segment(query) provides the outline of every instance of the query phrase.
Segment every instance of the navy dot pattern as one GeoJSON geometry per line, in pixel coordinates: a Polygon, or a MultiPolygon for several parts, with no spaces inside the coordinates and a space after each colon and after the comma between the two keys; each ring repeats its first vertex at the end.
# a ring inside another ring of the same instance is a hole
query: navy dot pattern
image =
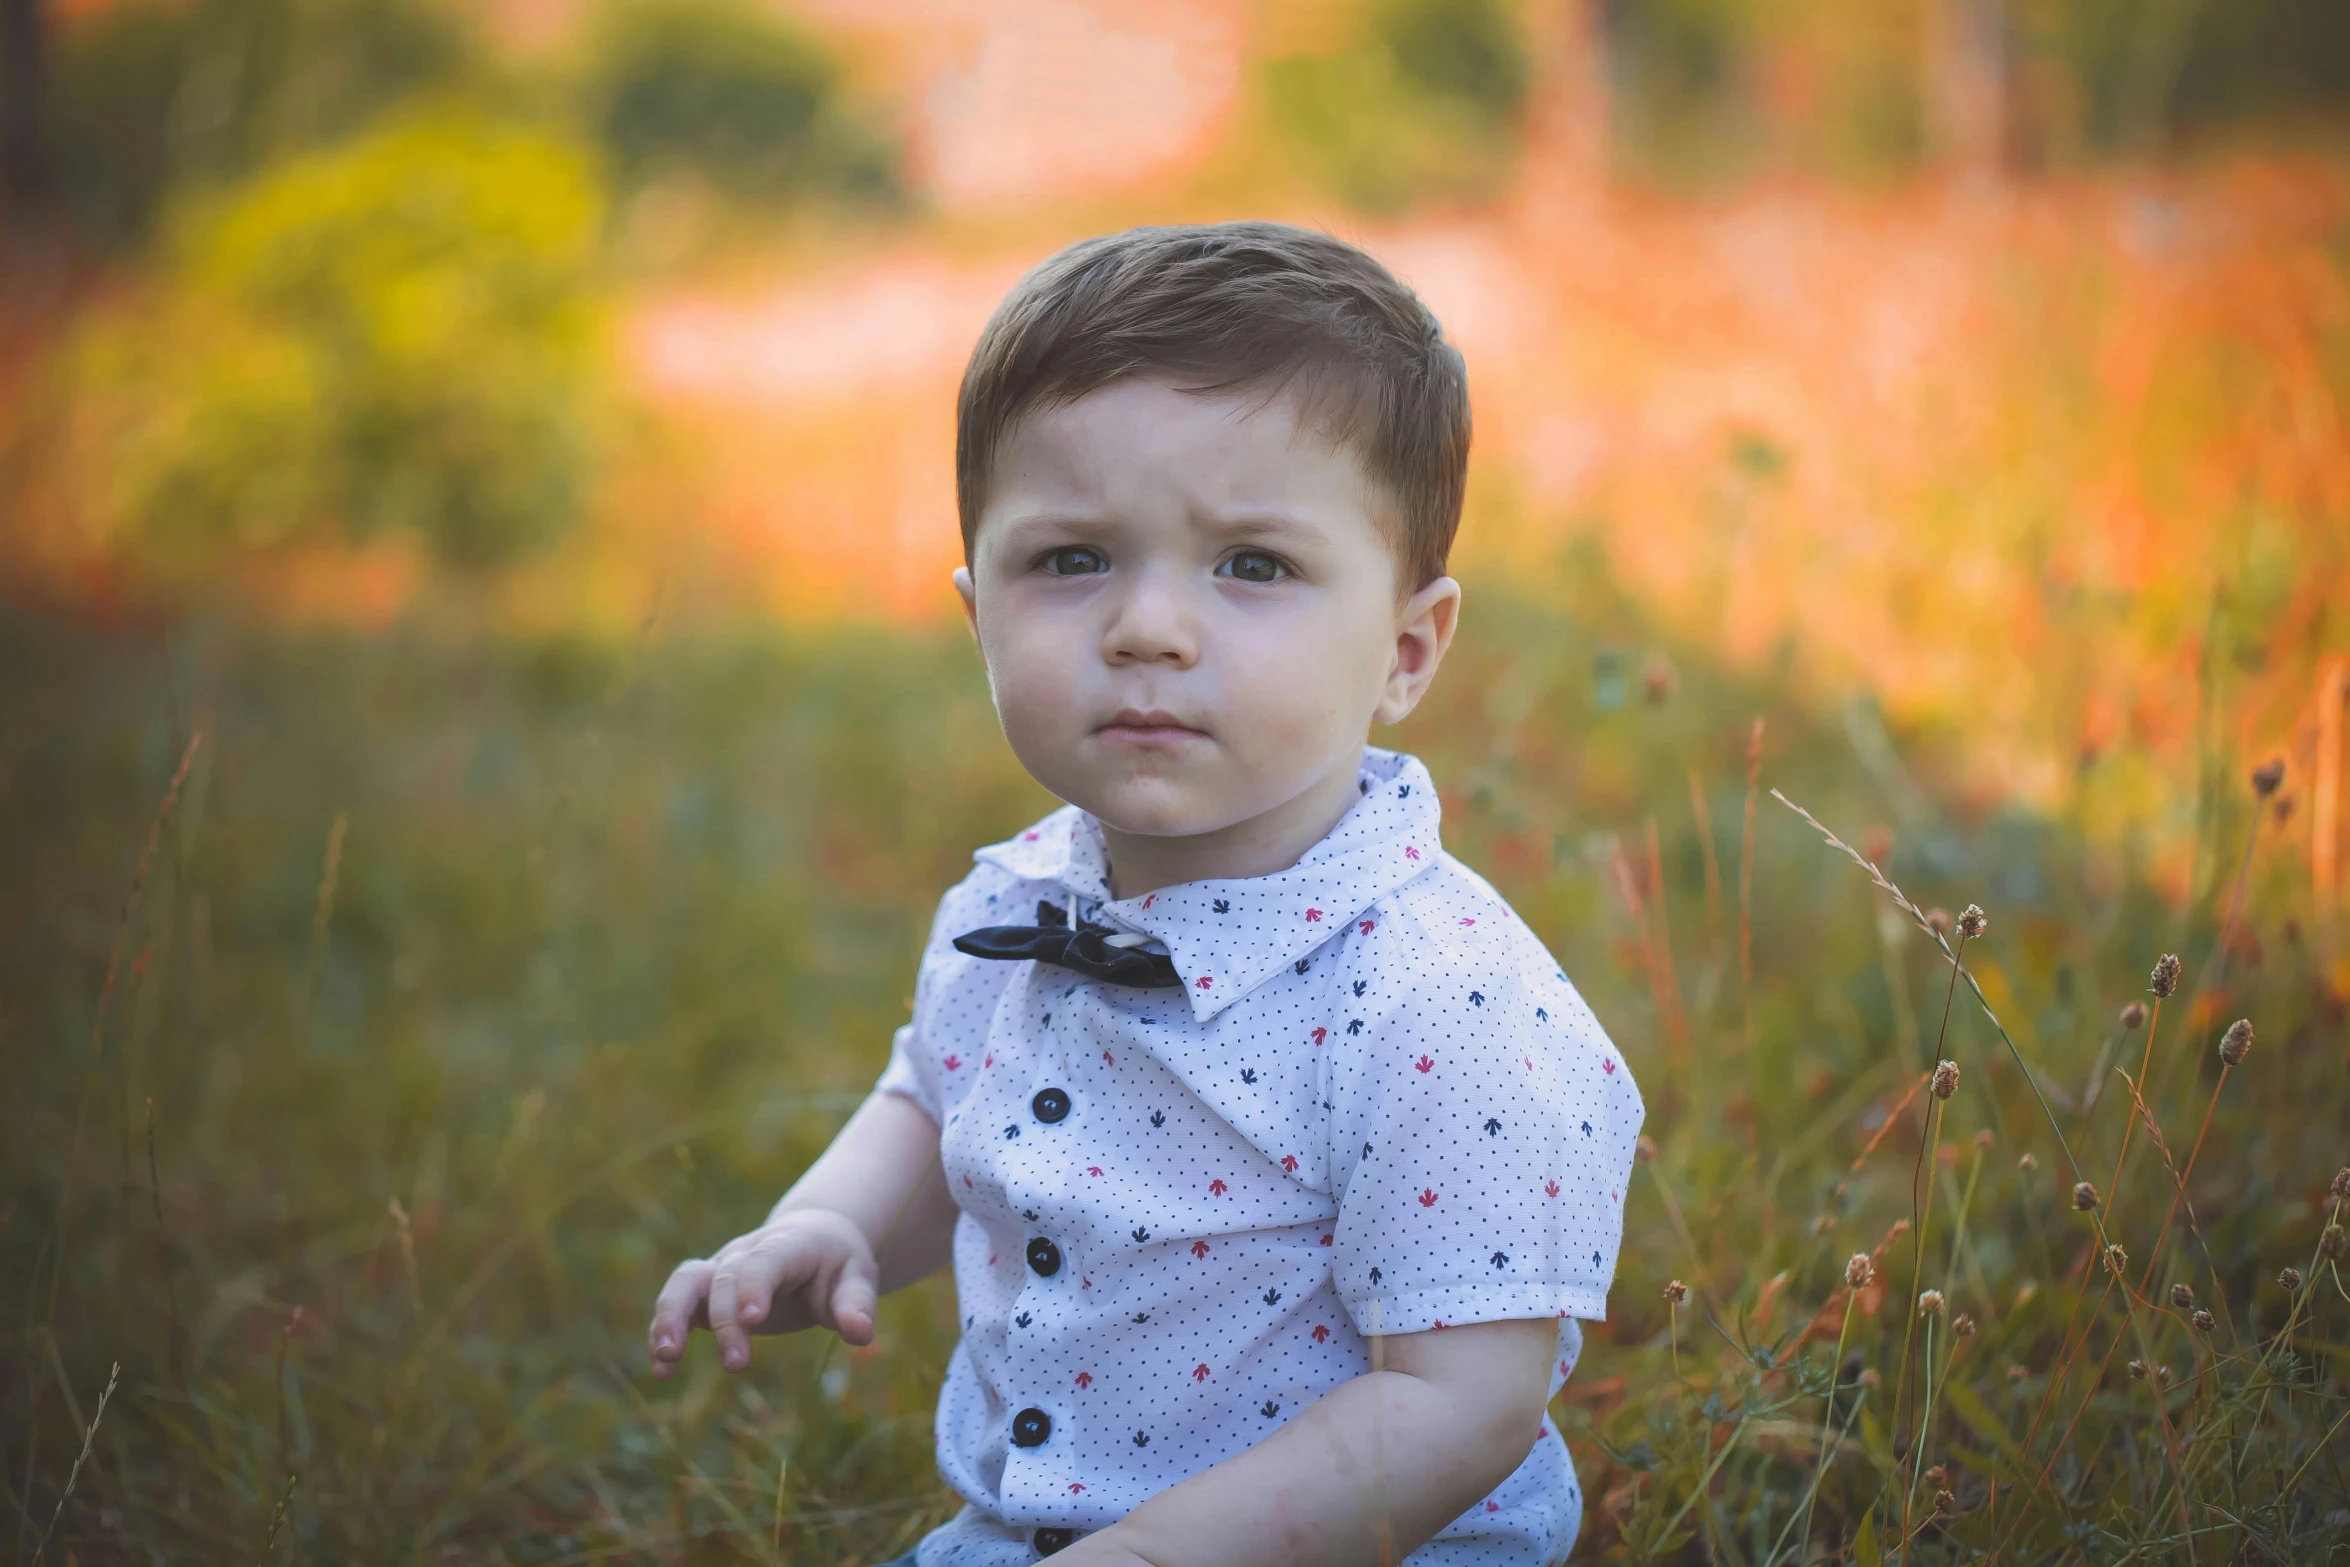
{"type": "MultiPolygon", "coordinates": [[[[964,1333],[941,1392],[936,1425],[940,1472],[970,1505],[919,1546],[921,1567],[1002,1567],[1036,1560],[1036,1530],[1103,1528],[1162,1490],[1253,1445],[1333,1387],[1370,1370],[1368,1337],[1533,1316],[1559,1320],[1554,1395],[1581,1350],[1577,1319],[1603,1320],[1643,1104],[1626,1065],[1550,954],[1486,882],[1441,850],[1437,791],[1417,759],[1367,747],[1356,806],[1294,868],[1268,877],[1195,883],[1114,901],[1098,823],[1072,806],[977,854],[975,872],[942,900],[918,978],[914,1011],[877,1086],[913,1098],[941,1124],[941,1163],[961,1211],[952,1249],[964,1333]],[[1040,898],[1164,945],[1185,985],[1174,991],[1099,984],[1052,965],[970,958],[950,942],[976,926],[1030,921],[1040,898]]],[[[1544,1421],[1518,1470],[1406,1561],[1414,1566],[1553,1562],[1575,1541],[1582,1497],[1562,1440],[1544,1421]]]]}

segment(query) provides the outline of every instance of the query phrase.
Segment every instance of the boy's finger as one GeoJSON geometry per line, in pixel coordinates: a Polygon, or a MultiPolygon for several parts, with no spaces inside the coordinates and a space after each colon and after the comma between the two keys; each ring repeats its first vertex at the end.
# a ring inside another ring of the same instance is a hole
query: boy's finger
{"type": "Polygon", "coordinates": [[[773,1314],[773,1297],[786,1283],[807,1271],[807,1259],[800,1250],[771,1243],[743,1256],[736,1270],[736,1289],[740,1320],[747,1326],[763,1322],[773,1314]]]}
{"type": "Polygon", "coordinates": [[[692,1320],[699,1307],[706,1287],[710,1265],[698,1259],[679,1264],[659,1294],[648,1330],[648,1345],[660,1371],[664,1362],[673,1362],[682,1356],[692,1320]]]}
{"type": "Polygon", "coordinates": [[[708,1297],[708,1309],[712,1330],[720,1352],[722,1366],[731,1371],[741,1370],[747,1365],[749,1357],[748,1337],[738,1317],[738,1277],[732,1267],[715,1272],[711,1279],[708,1297]]]}
{"type": "Polygon", "coordinates": [[[870,1254],[861,1252],[845,1261],[832,1293],[831,1314],[836,1330],[849,1343],[860,1346],[870,1343],[874,1336],[874,1321],[878,1294],[876,1265],[870,1254]]]}

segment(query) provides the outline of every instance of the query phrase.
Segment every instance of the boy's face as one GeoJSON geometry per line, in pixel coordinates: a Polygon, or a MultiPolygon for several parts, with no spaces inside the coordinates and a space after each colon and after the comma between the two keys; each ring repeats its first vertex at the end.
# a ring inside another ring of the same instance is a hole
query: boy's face
{"type": "Polygon", "coordinates": [[[1375,519],[1378,498],[1356,458],[1302,425],[1290,397],[1194,395],[1158,380],[1128,380],[1026,416],[1003,442],[970,563],[955,579],[977,636],[1005,733],[1024,766],[1048,789],[1123,834],[1187,838],[1264,824],[1257,836],[1287,837],[1312,822],[1291,860],[1344,813],[1370,723],[1399,721],[1417,703],[1451,635],[1459,589],[1445,577],[1398,601],[1395,558],[1375,519]]]}

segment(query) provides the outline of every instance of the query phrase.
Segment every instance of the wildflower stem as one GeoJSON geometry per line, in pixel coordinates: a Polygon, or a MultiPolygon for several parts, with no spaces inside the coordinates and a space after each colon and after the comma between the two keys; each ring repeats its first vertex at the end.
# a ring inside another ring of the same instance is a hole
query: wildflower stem
{"type": "MultiPolygon", "coordinates": [[[[1833,1455],[1829,1446],[1837,1392],[1842,1377],[1842,1365],[1858,1291],[1848,1290],[1836,1348],[1830,1363],[1830,1388],[1824,1399],[1820,1441],[1820,1456],[1799,1514],[1802,1521],[1797,1535],[1799,1556],[1810,1537],[1810,1526],[1815,1498],[1833,1455]]],[[[1779,1539],[1774,1544],[1765,1565],[1775,1562],[1787,1530],[1783,1526],[1779,1539]]],[[[1861,1390],[1855,1385],[1853,1418],[1857,1418],[1861,1390]]]]}
{"type": "MultiPolygon", "coordinates": [[[[1896,1406],[1907,1403],[1913,1343],[1920,1312],[1918,1303],[1922,1282],[1922,1267],[1926,1237],[1925,1231],[1931,1220],[1931,1203],[1920,1210],[1913,1178],[1912,1199],[1913,1266],[1909,1289],[1899,1386],[1902,1396],[1896,1406]]],[[[1931,1098],[1929,1105],[1929,1134],[1922,1152],[1921,1167],[1930,1168],[1937,1148],[1946,1100],[1931,1098]]],[[[1903,1554],[1906,1560],[1911,1495],[1919,1467],[1920,1452],[1914,1445],[1905,1459],[1909,1478],[1905,1481],[1902,1526],[1904,1538],[1903,1554]]],[[[1932,1322],[1927,1320],[1927,1355],[1931,1353],[1932,1322]]],[[[1925,1375],[1930,1389],[1930,1367],[1925,1375]]]]}

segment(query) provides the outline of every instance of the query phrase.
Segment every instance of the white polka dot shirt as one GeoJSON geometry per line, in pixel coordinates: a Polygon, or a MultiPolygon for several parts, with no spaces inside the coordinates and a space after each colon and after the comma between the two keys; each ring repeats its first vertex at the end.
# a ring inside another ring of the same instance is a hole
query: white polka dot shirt
{"type": "MultiPolygon", "coordinates": [[[[1259,878],[1191,883],[1114,901],[1098,822],[1073,806],[976,855],[977,869],[943,899],[921,966],[914,1008],[877,1086],[913,1098],[941,1125],[941,1162],[961,1212],[952,1245],[963,1333],[940,1396],[935,1432],[941,1473],[969,1505],[920,1544],[920,1567],[1001,1567],[1033,1561],[1259,1441],[1330,1389],[1371,1369],[1367,1336],[1525,1317],[1559,1318],[1554,1395],[1581,1349],[1575,1318],[1603,1320],[1643,1104],[1624,1061],[1544,947],[1486,882],[1441,849],[1436,789],[1416,758],[1366,748],[1357,803],[1292,869],[1259,878]],[[1180,988],[1145,988],[1090,979],[1057,964],[967,956],[952,941],[977,927],[1030,924],[1043,900],[1144,938],[1171,956],[1180,988]]],[[[1514,1473],[1405,1561],[1412,1565],[1555,1563],[1576,1539],[1582,1499],[1563,1441],[1545,1420],[1514,1473]]],[[[1411,1432],[1387,1435],[1389,1464],[1410,1463],[1411,1432]]]]}

